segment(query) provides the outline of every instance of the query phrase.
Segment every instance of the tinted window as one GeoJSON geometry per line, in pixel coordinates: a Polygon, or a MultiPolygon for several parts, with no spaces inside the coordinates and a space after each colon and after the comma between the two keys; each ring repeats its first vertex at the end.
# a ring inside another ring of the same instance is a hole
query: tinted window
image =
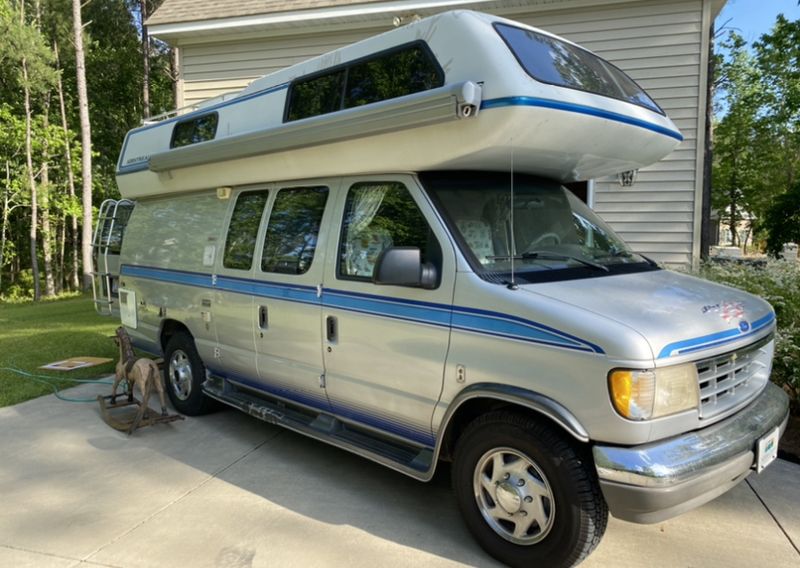
{"type": "Polygon", "coordinates": [[[238,196],[229,227],[224,251],[223,266],[227,268],[249,270],[252,264],[257,235],[264,207],[268,197],[268,191],[259,191],[242,193],[238,196]]]}
{"type": "Polygon", "coordinates": [[[443,73],[431,54],[420,45],[413,45],[343,66],[326,74],[296,81],[291,86],[286,120],[290,121],[323,114],[402,96],[442,86],[444,82],[443,73]]]}
{"type": "Polygon", "coordinates": [[[426,51],[418,46],[414,46],[348,67],[345,108],[349,108],[406,95],[431,89],[442,85],[443,81],[438,69],[426,51]]]}
{"type": "Polygon", "coordinates": [[[440,267],[441,250],[424,217],[404,185],[397,182],[365,182],[353,185],[350,189],[347,198],[340,245],[338,274],[344,277],[371,280],[376,262],[382,251],[390,247],[416,247],[421,250],[423,262],[430,262],[440,267]]]}
{"type": "Polygon", "coordinates": [[[308,271],[313,260],[321,222],[328,194],[328,187],[305,187],[280,190],[276,197],[268,224],[261,264],[261,269],[266,272],[273,272],[291,274],[302,274],[308,271]]]}
{"type": "Polygon", "coordinates": [[[218,120],[218,113],[211,113],[186,120],[177,122],[174,128],[170,147],[174,148],[193,144],[213,139],[217,130],[218,120]]]}
{"type": "Polygon", "coordinates": [[[335,72],[309,79],[296,82],[292,85],[287,120],[291,121],[332,112],[340,109],[345,72],[343,69],[335,72]]]}
{"type": "Polygon", "coordinates": [[[496,29],[529,75],[542,82],[585,91],[627,101],[664,114],[657,104],[627,75],[609,63],[586,50],[552,37],[529,30],[503,24],[495,24],[496,29]]]}

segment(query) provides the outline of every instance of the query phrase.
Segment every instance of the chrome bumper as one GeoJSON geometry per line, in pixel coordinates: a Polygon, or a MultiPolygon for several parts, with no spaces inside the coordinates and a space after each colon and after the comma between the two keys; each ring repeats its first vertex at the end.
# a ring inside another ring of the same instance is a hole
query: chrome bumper
{"type": "Polygon", "coordinates": [[[670,439],[634,447],[594,446],[593,453],[601,487],[612,514],[621,519],[644,523],[658,522],[705,503],[728,490],[747,476],[755,463],[755,447],[758,440],[780,426],[782,435],[788,421],[789,405],[788,396],[778,387],[770,382],[759,396],[747,407],[729,418],[706,428],[670,439]]]}

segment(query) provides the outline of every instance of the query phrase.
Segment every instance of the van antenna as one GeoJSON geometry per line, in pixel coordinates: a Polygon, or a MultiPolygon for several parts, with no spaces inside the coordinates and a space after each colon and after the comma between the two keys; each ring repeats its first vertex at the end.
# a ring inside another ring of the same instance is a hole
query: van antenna
{"type": "Polygon", "coordinates": [[[515,258],[516,252],[515,235],[514,226],[515,228],[514,211],[514,155],[513,136],[510,140],[510,242],[511,248],[510,252],[511,270],[511,280],[507,287],[512,290],[518,289],[515,278],[515,258]]]}

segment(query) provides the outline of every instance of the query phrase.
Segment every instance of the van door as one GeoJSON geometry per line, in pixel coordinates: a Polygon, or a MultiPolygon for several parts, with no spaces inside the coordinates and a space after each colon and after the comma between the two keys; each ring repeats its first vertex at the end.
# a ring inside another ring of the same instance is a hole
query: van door
{"type": "Polygon", "coordinates": [[[327,390],[333,413],[340,417],[425,446],[432,446],[434,441],[431,425],[432,415],[440,396],[449,341],[452,302],[455,276],[455,258],[451,243],[423,192],[410,175],[351,178],[343,181],[336,212],[340,232],[337,239],[331,239],[323,295],[324,356],[327,390]],[[379,254],[387,247],[413,246],[421,249],[423,261],[436,265],[439,282],[435,289],[375,285],[372,281],[373,270],[379,254]]]}
{"type": "Polygon", "coordinates": [[[255,387],[286,400],[316,409],[330,410],[322,378],[323,372],[321,318],[321,294],[326,245],[326,232],[320,228],[330,226],[328,204],[335,189],[330,183],[311,182],[300,185],[279,186],[272,196],[270,210],[263,235],[252,286],[254,302],[251,320],[255,328],[256,357],[258,381],[255,387]]]}
{"type": "Polygon", "coordinates": [[[270,191],[263,187],[240,191],[236,195],[224,237],[224,242],[213,280],[214,292],[212,315],[217,340],[214,357],[205,359],[206,366],[215,374],[230,378],[253,378],[257,377],[254,339],[255,327],[252,316],[254,301],[246,283],[253,278],[255,253],[259,232],[270,191]]]}

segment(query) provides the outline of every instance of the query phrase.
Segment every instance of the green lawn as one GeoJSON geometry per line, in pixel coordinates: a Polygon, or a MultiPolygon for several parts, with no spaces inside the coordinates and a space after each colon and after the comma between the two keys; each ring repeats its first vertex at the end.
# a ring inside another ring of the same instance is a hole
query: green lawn
{"type": "MultiPolygon", "coordinates": [[[[37,303],[7,304],[0,303],[0,367],[15,367],[24,371],[55,377],[57,387],[75,386],[75,383],[63,379],[67,377],[83,379],[96,377],[112,373],[119,352],[110,337],[120,322],[116,318],[99,316],[95,312],[91,298],[84,296],[37,303]],[[115,362],[87,369],[79,369],[69,372],[49,372],[38,369],[42,364],[77,356],[111,357],[115,362]]],[[[26,379],[10,371],[0,369],[0,406],[10,405],[53,392],[47,385],[26,379]]]]}

